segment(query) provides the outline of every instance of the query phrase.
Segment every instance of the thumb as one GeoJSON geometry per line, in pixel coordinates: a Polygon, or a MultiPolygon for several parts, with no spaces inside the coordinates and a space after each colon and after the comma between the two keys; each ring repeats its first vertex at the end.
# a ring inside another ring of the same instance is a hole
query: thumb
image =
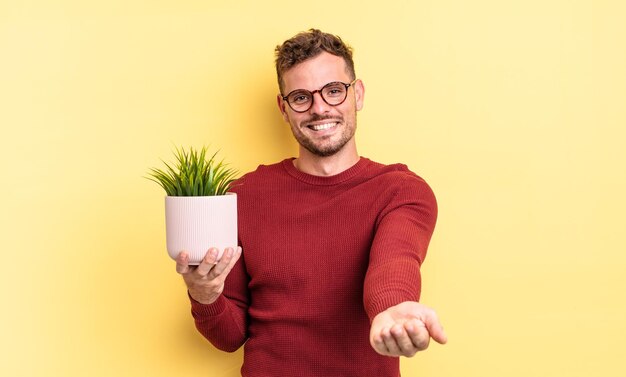
{"type": "Polygon", "coordinates": [[[424,321],[430,335],[433,340],[440,344],[446,344],[448,340],[447,335],[446,335],[442,326],[436,314],[433,311],[432,314],[427,316],[424,321]]]}

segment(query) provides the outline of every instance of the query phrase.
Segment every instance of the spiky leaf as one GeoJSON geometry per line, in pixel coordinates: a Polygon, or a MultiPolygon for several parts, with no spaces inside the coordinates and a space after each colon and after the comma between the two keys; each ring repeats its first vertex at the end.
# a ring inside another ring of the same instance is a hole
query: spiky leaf
{"type": "Polygon", "coordinates": [[[236,179],[238,173],[235,169],[230,168],[222,161],[217,162],[216,157],[217,151],[207,159],[207,148],[203,147],[199,151],[189,147],[188,151],[183,148],[176,147],[174,154],[175,160],[171,165],[164,161],[165,170],[154,168],[150,169],[149,174],[147,178],[159,184],[166,192],[167,196],[200,196],[223,195],[227,193],[236,179]]]}

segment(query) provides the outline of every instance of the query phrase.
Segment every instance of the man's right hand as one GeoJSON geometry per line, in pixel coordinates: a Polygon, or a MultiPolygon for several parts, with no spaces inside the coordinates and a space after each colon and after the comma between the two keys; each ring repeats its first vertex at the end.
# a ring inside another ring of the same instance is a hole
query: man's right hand
{"type": "Polygon", "coordinates": [[[224,282],[226,277],[240,257],[242,250],[239,246],[236,250],[226,248],[221,259],[217,260],[218,254],[218,250],[214,248],[209,249],[205,256],[198,266],[189,266],[189,258],[187,253],[181,252],[176,259],[176,269],[178,273],[182,275],[191,297],[195,300],[203,304],[210,304],[215,302],[224,289],[224,282]]]}

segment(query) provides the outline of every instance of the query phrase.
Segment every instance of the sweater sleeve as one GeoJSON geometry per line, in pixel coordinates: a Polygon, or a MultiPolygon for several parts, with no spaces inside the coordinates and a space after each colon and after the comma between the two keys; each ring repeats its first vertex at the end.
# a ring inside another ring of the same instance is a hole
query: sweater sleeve
{"type": "Polygon", "coordinates": [[[248,278],[245,267],[244,256],[242,256],[227,276],[223,292],[214,303],[206,305],[198,302],[189,296],[191,303],[191,310],[197,330],[218,349],[228,352],[234,352],[244,344],[247,338],[247,310],[249,303],[249,297],[247,287],[248,278]]]}
{"type": "Polygon", "coordinates": [[[414,175],[407,174],[390,201],[379,215],[374,238],[370,252],[369,264],[364,283],[364,304],[366,312],[371,320],[379,313],[390,307],[405,301],[419,301],[421,289],[420,267],[426,255],[427,248],[434,230],[437,217],[437,204],[434,194],[425,181],[414,175]]]}

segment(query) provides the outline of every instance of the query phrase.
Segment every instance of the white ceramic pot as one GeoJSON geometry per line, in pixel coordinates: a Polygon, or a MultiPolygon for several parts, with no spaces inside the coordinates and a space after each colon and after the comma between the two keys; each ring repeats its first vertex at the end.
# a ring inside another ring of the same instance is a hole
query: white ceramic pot
{"type": "Polygon", "coordinates": [[[233,192],[225,195],[215,196],[183,197],[169,196],[165,198],[166,237],[168,254],[172,259],[176,259],[180,252],[184,251],[188,253],[190,265],[198,265],[210,247],[218,248],[220,257],[226,247],[236,248],[238,244],[237,221],[237,196],[233,192]]]}

